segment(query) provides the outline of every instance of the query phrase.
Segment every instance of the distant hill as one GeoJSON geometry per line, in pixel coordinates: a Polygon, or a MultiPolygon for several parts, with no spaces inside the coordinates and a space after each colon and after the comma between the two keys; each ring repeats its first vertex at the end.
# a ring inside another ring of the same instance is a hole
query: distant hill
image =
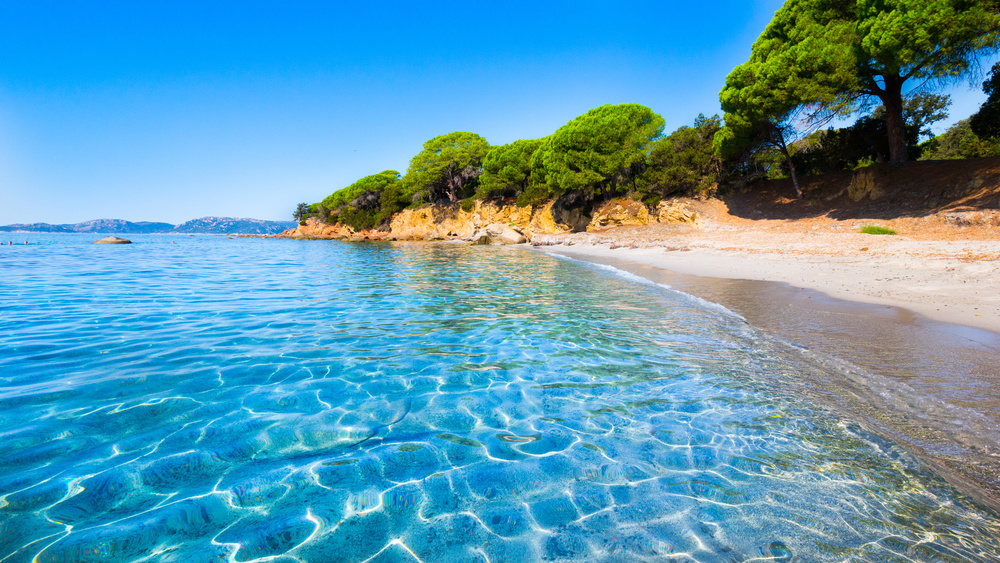
{"type": "Polygon", "coordinates": [[[178,225],[168,232],[187,233],[199,233],[222,234],[234,233],[243,234],[276,234],[288,229],[296,228],[297,223],[293,221],[271,221],[246,218],[247,219],[222,217],[206,217],[198,219],[194,219],[178,225]]]}
{"type": "Polygon", "coordinates": [[[54,225],[46,223],[34,223],[32,224],[13,224],[5,226],[0,226],[0,232],[48,232],[65,233],[74,232],[71,225],[54,225]]]}
{"type": "Polygon", "coordinates": [[[170,232],[176,227],[172,224],[159,222],[133,222],[115,219],[97,219],[83,222],[70,226],[71,232],[119,233],[130,233],[134,234],[143,233],[155,233],[170,232]]]}
{"type": "Polygon", "coordinates": [[[141,234],[170,233],[201,234],[256,234],[261,235],[276,234],[296,226],[295,221],[271,221],[248,218],[204,217],[176,225],[160,222],[133,222],[117,219],[97,219],[74,224],[52,224],[44,223],[0,225],[0,232],[90,233],[141,234]]]}

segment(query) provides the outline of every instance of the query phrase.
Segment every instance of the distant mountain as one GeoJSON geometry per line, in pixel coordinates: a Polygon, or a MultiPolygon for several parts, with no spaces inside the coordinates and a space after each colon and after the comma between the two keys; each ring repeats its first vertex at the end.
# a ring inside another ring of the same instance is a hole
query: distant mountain
{"type": "Polygon", "coordinates": [[[270,221],[247,218],[208,217],[191,220],[176,226],[169,232],[186,233],[228,234],[232,233],[245,234],[276,234],[288,229],[296,228],[297,223],[293,221],[282,222],[278,221],[270,221]]]}
{"type": "Polygon", "coordinates": [[[73,232],[73,225],[54,225],[46,223],[34,223],[32,224],[13,224],[5,226],[0,226],[0,232],[47,232],[66,233],[73,232]]]}
{"type": "Polygon", "coordinates": [[[177,225],[159,222],[133,222],[116,219],[97,219],[74,224],[59,224],[55,225],[46,223],[18,224],[0,226],[0,232],[89,233],[142,234],[165,233],[206,234],[256,234],[261,235],[276,234],[296,226],[295,221],[270,221],[248,218],[204,217],[177,225]]]}
{"type": "Polygon", "coordinates": [[[97,219],[78,223],[71,226],[72,232],[118,233],[130,233],[134,234],[171,232],[174,228],[173,224],[158,222],[133,222],[115,219],[97,219]]]}

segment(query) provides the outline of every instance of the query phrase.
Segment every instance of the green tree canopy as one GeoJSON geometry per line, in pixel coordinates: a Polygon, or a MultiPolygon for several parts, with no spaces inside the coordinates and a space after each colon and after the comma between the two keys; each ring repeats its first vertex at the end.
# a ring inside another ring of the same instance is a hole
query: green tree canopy
{"type": "Polygon", "coordinates": [[[404,185],[404,193],[414,199],[435,202],[457,202],[472,188],[482,171],[482,162],[490,148],[487,140],[478,134],[467,132],[453,132],[448,134],[435,137],[425,142],[422,151],[411,159],[407,172],[403,179],[404,185]]]}
{"type": "MultiPolygon", "coordinates": [[[[842,170],[850,170],[874,162],[886,162],[889,158],[889,149],[883,106],[877,106],[872,113],[861,117],[850,127],[835,129],[820,130],[794,143],[792,159],[799,173],[816,174],[842,170]]],[[[905,97],[903,112],[908,153],[913,156],[920,156],[922,149],[919,141],[921,136],[931,137],[930,125],[947,117],[947,109],[951,97],[923,92],[905,97]]]]}
{"type": "MultiPolygon", "coordinates": [[[[908,139],[911,133],[917,138],[922,137],[934,137],[929,125],[948,118],[947,108],[951,105],[951,95],[939,95],[927,92],[918,92],[905,97],[903,103],[903,117],[908,139]]],[[[873,111],[873,117],[884,117],[884,106],[880,106],[873,111]]]]}
{"type": "Polygon", "coordinates": [[[479,179],[479,186],[476,192],[484,198],[490,198],[508,196],[516,196],[522,193],[529,187],[531,180],[531,158],[544,141],[541,139],[521,139],[505,145],[495,146],[490,149],[483,161],[483,172],[479,179]]]}
{"type": "Polygon", "coordinates": [[[719,160],[713,149],[714,135],[721,129],[722,123],[718,115],[708,118],[700,114],[696,119],[693,127],[683,126],[669,135],[655,141],[652,145],[648,161],[648,166],[643,176],[644,186],[642,191],[652,197],[665,197],[678,192],[700,193],[707,190],[718,181],[719,171],[719,160]]]}
{"type": "Polygon", "coordinates": [[[298,204],[293,214],[293,218],[297,221],[302,221],[307,215],[310,211],[310,204],[304,202],[298,204]]]}
{"type": "Polygon", "coordinates": [[[662,134],[664,119],[647,107],[637,104],[617,104],[598,107],[572,120],[547,138],[532,158],[533,183],[545,185],[551,195],[557,197],[570,192],[576,192],[586,200],[610,196],[627,185],[633,183],[646,164],[650,143],[662,134]]]}
{"type": "Polygon", "coordinates": [[[383,223],[400,208],[397,202],[399,196],[398,181],[400,177],[399,172],[391,169],[364,177],[344,188],[333,193],[315,206],[319,209],[328,211],[318,213],[323,220],[325,215],[332,215],[338,224],[348,225],[357,230],[373,228],[383,223]]]}
{"type": "Polygon", "coordinates": [[[957,123],[940,135],[922,144],[921,160],[939,160],[975,158],[993,156],[1000,156],[1000,138],[980,138],[972,129],[968,118],[957,123]]]}
{"type": "Polygon", "coordinates": [[[400,177],[399,172],[392,170],[386,170],[377,174],[366,176],[346,187],[333,193],[321,202],[330,209],[339,209],[349,204],[358,207],[371,208],[378,200],[378,195],[389,185],[397,181],[400,177]]]}
{"type": "MultiPolygon", "coordinates": [[[[753,46],[749,71],[754,79],[779,85],[788,102],[781,109],[796,105],[813,105],[833,112],[848,113],[864,107],[876,98],[884,107],[891,162],[897,164],[908,160],[902,95],[909,85],[921,85],[955,78],[965,74],[980,56],[995,49],[1000,41],[1000,3],[995,0],[787,0],[753,46]]],[[[781,122],[782,112],[767,114],[781,122]]]]}
{"type": "Polygon", "coordinates": [[[835,103],[835,97],[824,83],[832,80],[849,78],[836,74],[843,69],[818,61],[813,51],[837,46],[819,43],[811,34],[819,34],[821,30],[815,22],[802,22],[802,30],[795,29],[795,12],[785,10],[792,4],[800,4],[810,0],[788,0],[753,46],[749,60],[735,68],[727,77],[725,86],[719,95],[726,125],[715,136],[715,149],[724,160],[749,161],[771,156],[776,149],[784,158],[798,196],[802,194],[789,148],[790,143],[816,125],[817,121],[810,118],[808,103],[812,101],[835,103]],[[790,26],[802,36],[797,43],[774,31],[790,26]],[[808,67],[814,79],[803,79],[797,75],[803,67],[808,67]],[[828,77],[824,81],[815,80],[818,76],[828,77]]]}
{"type": "MultiPolygon", "coordinates": [[[[843,131],[855,164],[862,159],[883,162],[891,160],[891,150],[885,117],[886,111],[884,106],[878,105],[870,115],[860,117],[851,128],[843,131]]],[[[931,124],[948,117],[946,109],[950,102],[950,97],[924,93],[906,97],[903,102],[904,137],[908,156],[919,156],[919,141],[921,136],[932,137],[933,135],[929,128],[931,124]]]]}
{"type": "Polygon", "coordinates": [[[982,138],[995,138],[1000,137],[1000,63],[996,63],[992,69],[990,78],[983,83],[983,91],[988,95],[987,99],[976,113],[971,116],[970,121],[971,130],[978,136],[982,138]]]}
{"type": "Polygon", "coordinates": [[[763,82],[739,80],[748,76],[744,65],[733,72],[727,79],[727,84],[720,96],[725,114],[725,126],[716,132],[713,142],[713,149],[722,159],[742,162],[758,160],[768,160],[774,151],[778,151],[784,158],[790,173],[797,196],[802,198],[802,192],[789,148],[789,143],[802,133],[802,105],[796,103],[779,88],[768,89],[763,82]]]}

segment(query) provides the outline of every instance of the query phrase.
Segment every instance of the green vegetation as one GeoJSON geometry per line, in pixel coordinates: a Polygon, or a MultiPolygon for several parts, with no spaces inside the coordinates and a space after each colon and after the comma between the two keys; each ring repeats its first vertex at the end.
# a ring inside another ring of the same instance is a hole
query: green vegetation
{"type": "Polygon", "coordinates": [[[637,104],[604,105],[589,111],[556,130],[536,151],[531,161],[533,180],[536,187],[546,186],[537,195],[547,192],[551,199],[570,195],[574,203],[588,203],[596,199],[603,199],[635,189],[637,180],[646,167],[650,144],[663,132],[664,119],[647,107],[637,104]]]}
{"type": "Polygon", "coordinates": [[[1000,138],[1000,61],[993,66],[990,78],[983,83],[982,87],[988,98],[977,112],[970,117],[970,128],[979,138],[992,139],[1000,138]]]}
{"type": "Polygon", "coordinates": [[[531,185],[531,158],[543,143],[543,139],[517,140],[509,144],[492,147],[483,162],[483,170],[477,195],[484,199],[491,199],[507,197],[515,197],[526,191],[531,185]]]}
{"type": "Polygon", "coordinates": [[[399,173],[394,170],[387,170],[376,174],[367,176],[325,198],[321,203],[329,209],[339,209],[349,206],[364,208],[378,207],[373,205],[385,188],[399,179],[399,173]]]}
{"type": "MultiPolygon", "coordinates": [[[[792,144],[792,159],[800,172],[804,174],[819,174],[839,170],[851,170],[878,162],[885,162],[889,160],[890,151],[885,123],[883,106],[877,106],[870,115],[861,116],[851,127],[818,131],[792,144]]],[[[919,143],[920,137],[931,137],[930,125],[947,117],[947,107],[950,103],[950,97],[927,93],[919,93],[907,97],[903,104],[903,112],[908,155],[921,156],[925,148],[919,143]]]]}
{"type": "Polygon", "coordinates": [[[794,24],[794,14],[785,9],[798,4],[792,0],[776,13],[775,18],[753,46],[750,59],[730,73],[720,94],[720,101],[724,112],[725,126],[715,136],[715,151],[724,158],[737,161],[754,160],[769,156],[770,151],[778,151],[784,157],[798,197],[803,196],[789,146],[790,140],[797,135],[804,117],[803,112],[811,99],[833,99],[822,90],[816,80],[804,80],[795,73],[802,66],[795,61],[804,56],[794,41],[797,35],[809,34],[810,30],[785,29],[790,18],[794,24]]]}
{"type": "Polygon", "coordinates": [[[725,112],[725,127],[716,135],[715,150],[734,174],[749,182],[759,177],[791,177],[799,198],[802,194],[797,175],[858,168],[880,160],[900,164],[919,154],[918,137],[929,135],[928,124],[943,118],[949,99],[924,92],[903,96],[910,83],[925,86],[959,77],[973,66],[978,57],[995,49],[1000,41],[1000,12],[996,1],[974,2],[963,0],[856,0],[829,2],[822,0],[788,0],[752,47],[750,59],[732,71],[719,97],[725,112]],[[832,119],[865,110],[877,101],[880,105],[849,128],[807,134],[832,119]]]}
{"type": "Polygon", "coordinates": [[[482,162],[490,148],[488,142],[478,134],[465,132],[455,132],[433,138],[425,142],[422,151],[411,159],[407,172],[403,179],[403,195],[409,197],[411,203],[435,202],[445,202],[454,203],[466,197],[471,196],[482,172],[482,162]]]}
{"type": "Polygon", "coordinates": [[[309,203],[299,203],[296,208],[293,214],[294,220],[301,223],[308,214],[309,213],[310,205],[309,203]]]}
{"type": "Polygon", "coordinates": [[[698,116],[694,123],[663,136],[664,118],[645,106],[632,103],[599,106],[573,119],[545,138],[518,140],[492,148],[485,138],[472,132],[454,132],[428,139],[402,176],[392,169],[366,177],[311,205],[299,204],[293,215],[299,221],[311,217],[348,225],[357,230],[388,226],[393,215],[403,209],[429,203],[450,204],[471,212],[478,200],[516,202],[519,207],[557,200],[562,207],[588,206],[613,197],[629,196],[652,207],[668,196],[703,196],[723,185],[745,185],[759,179],[790,177],[800,199],[803,195],[798,176],[859,168],[882,162],[901,164],[912,158],[945,159],[1000,155],[1000,62],[982,85],[989,98],[976,114],[933,139],[929,125],[946,118],[950,98],[933,93],[932,87],[964,77],[983,56],[1000,49],[1000,0],[787,0],[752,47],[750,57],[730,73],[719,96],[725,118],[698,116]],[[852,126],[823,129],[832,119],[858,115],[852,126]]]}
{"type": "Polygon", "coordinates": [[[952,79],[965,73],[980,56],[996,48],[1000,40],[1000,11],[996,1],[942,0],[854,0],[838,2],[819,0],[789,0],[782,7],[753,47],[751,58],[744,72],[750,74],[756,81],[777,89],[782,103],[768,109],[767,116],[779,120],[791,109],[804,106],[815,108],[811,117],[815,121],[818,112],[846,115],[877,100],[883,105],[891,164],[901,164],[909,159],[903,113],[903,92],[906,85],[952,79]]]}
{"type": "Polygon", "coordinates": [[[993,156],[1000,156],[1000,62],[993,66],[990,78],[983,83],[983,91],[989,96],[978,111],[969,118],[958,122],[944,133],[921,144],[919,148],[921,160],[942,160],[975,158],[993,156]]]}
{"type": "Polygon", "coordinates": [[[947,160],[975,158],[993,156],[1000,156],[1000,138],[985,139],[978,136],[972,129],[970,119],[965,119],[955,124],[944,133],[921,144],[921,160],[947,160]]]}
{"type": "Polygon", "coordinates": [[[454,132],[425,141],[422,151],[412,158],[405,176],[391,170],[366,177],[296,214],[336,222],[358,230],[387,225],[392,215],[408,206],[436,203],[459,204],[466,212],[474,209],[474,199],[495,200],[514,198],[519,206],[532,205],[560,197],[567,206],[588,204],[594,200],[629,194],[645,196],[704,191],[717,182],[715,158],[711,150],[711,137],[722,124],[718,117],[699,117],[694,128],[684,127],[667,138],[661,138],[664,119],[647,107],[636,104],[603,105],[577,117],[544,139],[524,139],[492,148],[484,138],[472,132],[454,132]]]}
{"type": "Polygon", "coordinates": [[[880,235],[895,235],[898,233],[896,231],[888,228],[876,225],[867,225],[862,228],[859,232],[863,234],[880,235]]]}
{"type": "Polygon", "coordinates": [[[333,220],[344,225],[348,225],[357,230],[373,228],[388,221],[392,215],[402,208],[400,191],[397,185],[399,181],[399,173],[394,170],[387,170],[376,174],[367,176],[325,198],[321,203],[311,206],[311,213],[324,221],[333,220]]]}
{"type": "Polygon", "coordinates": [[[650,203],[666,197],[681,194],[701,195],[709,192],[717,186],[722,165],[722,161],[712,147],[716,133],[722,128],[722,120],[717,116],[708,118],[700,114],[695,121],[693,127],[684,126],[664,137],[653,142],[639,189],[639,193],[644,201],[650,203]]]}

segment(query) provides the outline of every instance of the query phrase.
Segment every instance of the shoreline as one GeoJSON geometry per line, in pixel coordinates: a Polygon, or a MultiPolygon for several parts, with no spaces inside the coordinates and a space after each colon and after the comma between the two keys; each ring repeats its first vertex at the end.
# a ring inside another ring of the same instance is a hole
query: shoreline
{"type": "Polygon", "coordinates": [[[544,246],[541,250],[570,255],[624,260],[686,275],[729,279],[784,283],[796,288],[811,289],[837,299],[905,309],[933,320],[988,331],[1000,335],[1000,266],[995,262],[966,262],[953,256],[977,244],[973,242],[920,242],[920,253],[899,245],[879,255],[822,254],[796,255],[765,249],[753,252],[695,248],[672,249],[668,247],[613,248],[609,245],[583,244],[544,246]]]}
{"type": "MultiPolygon", "coordinates": [[[[969,310],[981,311],[991,305],[943,307],[941,302],[928,299],[917,307],[907,299],[859,294],[855,287],[864,287],[864,275],[880,267],[883,276],[897,275],[883,264],[858,265],[859,258],[836,260],[783,255],[746,255],[722,251],[668,251],[661,248],[621,248],[585,244],[536,247],[532,250],[612,267],[727,308],[767,335],[808,352],[846,363],[849,371],[843,381],[836,378],[815,384],[819,399],[846,414],[870,430],[897,443],[921,459],[954,487],[1000,514],[1000,338],[995,315],[974,327],[953,322],[969,310]]],[[[930,278],[942,276],[943,268],[926,273],[930,278]]],[[[911,289],[907,297],[914,300],[922,293],[911,289]]]]}

